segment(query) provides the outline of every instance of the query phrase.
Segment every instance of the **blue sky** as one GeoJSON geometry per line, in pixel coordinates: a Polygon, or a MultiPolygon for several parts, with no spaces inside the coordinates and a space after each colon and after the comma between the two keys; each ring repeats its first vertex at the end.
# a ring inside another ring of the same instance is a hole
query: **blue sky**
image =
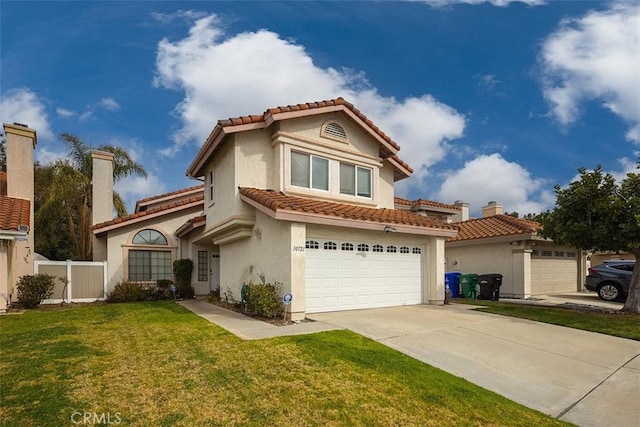
{"type": "Polygon", "coordinates": [[[503,204],[506,211],[539,212],[554,206],[553,185],[570,183],[580,167],[592,168],[599,164],[620,178],[634,169],[640,153],[640,5],[630,1],[430,0],[407,2],[229,2],[1,1],[0,6],[0,120],[25,123],[39,131],[36,157],[42,164],[66,155],[57,135],[62,132],[74,133],[93,146],[109,143],[126,147],[149,172],[149,179],[129,179],[116,185],[132,209],[134,200],[196,184],[183,174],[218,119],[263,112],[268,107],[342,97],[351,101],[401,146],[400,157],[414,167],[414,176],[397,184],[397,194],[412,198],[428,198],[447,203],[462,200],[471,203],[472,215],[491,199],[503,204]]]}

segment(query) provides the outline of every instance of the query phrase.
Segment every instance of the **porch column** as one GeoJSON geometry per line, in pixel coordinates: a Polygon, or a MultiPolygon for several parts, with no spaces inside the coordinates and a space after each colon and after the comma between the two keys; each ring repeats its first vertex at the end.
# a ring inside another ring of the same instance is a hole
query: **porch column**
{"type": "Polygon", "coordinates": [[[531,256],[532,250],[522,245],[512,250],[512,282],[513,296],[516,298],[521,298],[526,299],[531,297],[531,256]]]}
{"type": "Polygon", "coordinates": [[[430,239],[425,246],[425,250],[423,256],[423,303],[426,304],[440,305],[444,304],[444,298],[445,290],[444,285],[445,263],[445,251],[444,238],[435,237],[430,239]]]}

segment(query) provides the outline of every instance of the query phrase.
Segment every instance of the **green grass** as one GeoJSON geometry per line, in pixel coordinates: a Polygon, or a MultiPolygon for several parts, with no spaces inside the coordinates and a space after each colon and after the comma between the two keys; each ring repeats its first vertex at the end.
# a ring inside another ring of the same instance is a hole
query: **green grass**
{"type": "Polygon", "coordinates": [[[640,315],[621,312],[604,312],[584,309],[551,307],[547,306],[516,303],[457,299],[456,303],[470,304],[484,306],[483,311],[490,313],[521,318],[584,330],[640,341],[640,315]]]}
{"type": "Polygon", "coordinates": [[[354,425],[486,426],[495,425],[559,425],[563,423],[351,332],[339,331],[255,341],[243,341],[170,301],[74,307],[66,310],[39,310],[0,318],[0,425],[51,426],[73,425],[70,418],[75,412],[102,415],[123,425],[158,426],[257,425],[331,426],[354,425]]]}

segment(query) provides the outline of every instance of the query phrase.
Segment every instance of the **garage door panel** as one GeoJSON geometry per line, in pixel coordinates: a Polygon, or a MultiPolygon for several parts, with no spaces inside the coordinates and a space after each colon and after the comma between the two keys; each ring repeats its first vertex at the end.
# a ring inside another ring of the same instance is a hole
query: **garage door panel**
{"type": "MultiPolygon", "coordinates": [[[[421,255],[413,254],[322,250],[324,244],[320,243],[320,249],[306,250],[306,280],[307,312],[335,311],[361,308],[380,307],[410,304],[420,304],[422,300],[422,278],[421,255]]],[[[336,242],[339,250],[342,242],[336,242]]],[[[356,248],[358,242],[351,242],[356,248]]],[[[373,249],[373,243],[368,246],[373,249]]],[[[398,248],[404,245],[396,244],[398,248]]]]}

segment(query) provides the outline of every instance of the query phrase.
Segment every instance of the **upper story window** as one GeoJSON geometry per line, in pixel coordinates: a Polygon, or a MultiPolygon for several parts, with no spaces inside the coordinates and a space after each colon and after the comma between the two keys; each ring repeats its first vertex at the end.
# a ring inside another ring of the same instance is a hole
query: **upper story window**
{"type": "Polygon", "coordinates": [[[329,122],[324,124],[321,130],[321,136],[340,141],[345,142],[347,141],[347,136],[345,131],[343,127],[339,124],[335,122],[329,122]]]}
{"type": "Polygon", "coordinates": [[[371,198],[372,197],[371,184],[371,169],[344,163],[340,163],[340,193],[345,194],[371,198]]]}
{"type": "Polygon", "coordinates": [[[214,202],[214,196],[215,198],[214,189],[214,172],[212,169],[210,172],[209,170],[208,183],[208,192],[209,200],[210,202],[214,202]]]}
{"type": "Polygon", "coordinates": [[[324,158],[291,151],[291,184],[295,186],[329,191],[329,160],[324,158]]]}

